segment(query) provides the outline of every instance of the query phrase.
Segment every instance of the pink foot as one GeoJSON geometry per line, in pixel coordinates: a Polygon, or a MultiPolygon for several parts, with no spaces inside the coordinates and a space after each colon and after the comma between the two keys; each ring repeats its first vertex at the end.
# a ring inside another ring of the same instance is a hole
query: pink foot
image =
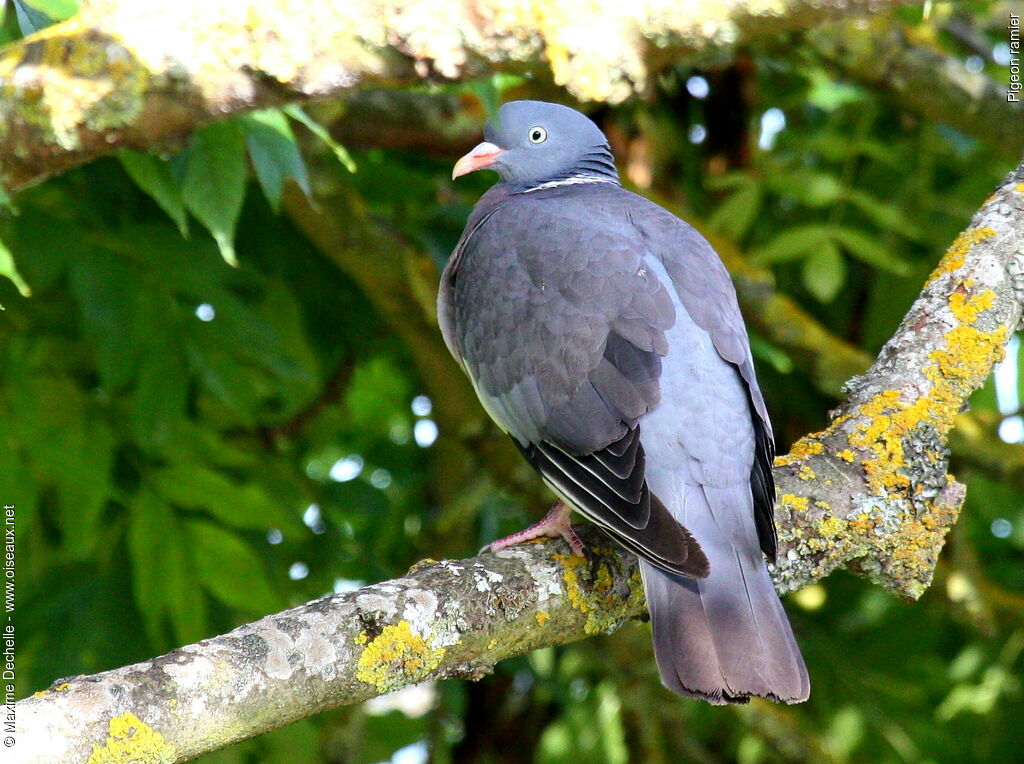
{"type": "Polygon", "coordinates": [[[584,545],[572,528],[570,521],[571,509],[565,503],[558,501],[543,519],[537,523],[519,532],[495,541],[483,547],[479,553],[487,551],[496,552],[511,546],[542,537],[563,538],[568,544],[575,555],[584,556],[584,545]]]}

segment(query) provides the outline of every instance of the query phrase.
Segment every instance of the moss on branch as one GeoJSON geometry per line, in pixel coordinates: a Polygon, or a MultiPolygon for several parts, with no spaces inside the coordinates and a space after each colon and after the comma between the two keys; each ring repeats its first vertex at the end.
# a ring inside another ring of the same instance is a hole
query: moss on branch
{"type": "Polygon", "coordinates": [[[898,4],[902,0],[780,0],[719,3],[674,3],[646,0],[626,5],[610,0],[570,0],[561,3],[484,0],[469,4],[453,0],[432,3],[371,0],[331,3],[314,0],[183,0],[178,3],[141,5],[127,0],[92,0],[74,17],[0,51],[0,187],[12,191],[120,147],[156,148],[180,143],[196,126],[227,116],[293,100],[340,95],[358,87],[463,79],[503,70],[541,72],[581,100],[620,101],[645,89],[653,72],[679,57],[727,51],[747,40],[789,29],[802,29],[856,13],[898,4]]]}

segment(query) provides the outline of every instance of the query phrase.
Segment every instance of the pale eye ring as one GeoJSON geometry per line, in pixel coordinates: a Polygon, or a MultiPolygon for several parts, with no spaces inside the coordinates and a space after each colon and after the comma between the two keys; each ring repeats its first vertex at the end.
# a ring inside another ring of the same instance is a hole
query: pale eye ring
{"type": "Polygon", "coordinates": [[[548,134],[545,128],[541,126],[534,126],[529,129],[528,136],[530,142],[534,144],[539,144],[547,140],[548,134]]]}

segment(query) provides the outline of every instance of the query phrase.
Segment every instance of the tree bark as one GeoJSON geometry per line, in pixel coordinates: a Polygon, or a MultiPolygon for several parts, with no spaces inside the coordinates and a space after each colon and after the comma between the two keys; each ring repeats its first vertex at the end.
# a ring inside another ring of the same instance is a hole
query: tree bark
{"type": "MultiPolygon", "coordinates": [[[[644,613],[645,605],[635,559],[586,527],[591,559],[572,556],[563,542],[536,543],[461,561],[423,561],[400,579],[321,599],[145,662],[91,676],[67,679],[16,704],[15,762],[65,762],[86,760],[183,761],[327,708],[355,702],[431,678],[483,676],[497,661],[545,646],[562,644],[611,630],[644,613]]],[[[772,574],[780,591],[791,591],[847,565],[903,597],[918,597],[929,583],[944,537],[956,519],[965,491],[946,471],[946,438],[966,398],[985,380],[1024,313],[1024,163],[984,204],[943,258],[900,327],[869,371],[848,383],[849,396],[825,431],[802,438],[777,464],[780,559],[772,574]]]]}
{"type": "Polygon", "coordinates": [[[639,0],[624,5],[616,0],[575,0],[553,3],[516,0],[397,0],[349,0],[340,3],[321,0],[185,0],[141,5],[131,0],[89,0],[74,18],[44,30],[0,52],[0,188],[11,192],[68,168],[123,147],[175,147],[198,125],[239,113],[296,100],[339,95],[358,87],[466,79],[504,70],[548,75],[580,100],[621,101],[644,88],[658,68],[683,57],[728,55],[737,45],[754,39],[900,4],[908,0],[731,0],[717,3],[639,0]]]}

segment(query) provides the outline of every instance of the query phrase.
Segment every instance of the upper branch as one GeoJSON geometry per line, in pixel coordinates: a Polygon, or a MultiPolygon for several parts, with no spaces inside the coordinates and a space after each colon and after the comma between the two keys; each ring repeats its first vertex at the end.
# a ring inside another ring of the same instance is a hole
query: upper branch
{"type": "Polygon", "coordinates": [[[1024,146],[1024,102],[1009,100],[1007,87],[982,73],[969,71],[962,60],[930,47],[912,43],[903,29],[892,24],[841,22],[808,32],[807,41],[820,57],[846,76],[867,86],[887,91],[898,105],[931,120],[948,124],[967,134],[985,139],[998,149],[1016,158],[1024,146]]]}
{"type": "Polygon", "coordinates": [[[424,79],[456,80],[501,70],[549,70],[555,82],[583,100],[619,101],[645,87],[652,70],[682,56],[730,49],[739,42],[789,29],[808,28],[828,20],[899,4],[907,0],[780,0],[770,3],[735,0],[722,3],[602,0],[596,14],[593,0],[568,0],[556,4],[515,0],[422,0],[325,2],[321,0],[202,0],[141,4],[127,0],[90,0],[75,18],[44,30],[0,52],[0,187],[12,191],[122,146],[155,147],[176,143],[204,122],[292,100],[336,95],[360,86],[420,83],[424,79]]]}

